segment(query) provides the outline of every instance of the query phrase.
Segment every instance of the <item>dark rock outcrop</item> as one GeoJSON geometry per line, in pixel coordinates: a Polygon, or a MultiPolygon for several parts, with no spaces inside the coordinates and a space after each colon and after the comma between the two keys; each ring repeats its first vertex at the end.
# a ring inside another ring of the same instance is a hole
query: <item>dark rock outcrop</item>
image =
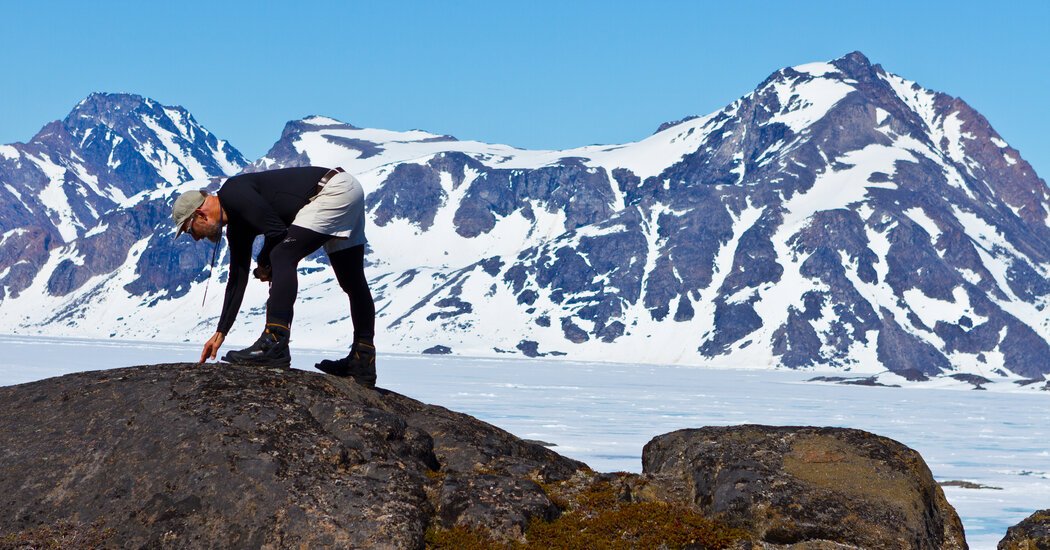
{"type": "Polygon", "coordinates": [[[1018,524],[1009,528],[1006,535],[998,544],[998,550],[1050,550],[1050,508],[1036,512],[1018,524]]]}
{"type": "Polygon", "coordinates": [[[918,452],[892,440],[854,429],[802,427],[738,426],[682,430],[656,437],[643,450],[644,473],[681,482],[684,494],[707,515],[745,529],[763,542],[784,545],[821,541],[863,548],[966,548],[962,524],[918,452]]]}
{"type": "Polygon", "coordinates": [[[74,374],[0,390],[0,463],[0,536],[67,521],[91,525],[101,520],[123,547],[421,547],[429,525],[487,526],[499,534],[520,535],[530,516],[552,517],[558,511],[537,482],[564,480],[585,466],[470,417],[382,390],[372,392],[345,380],[297,371],[173,364],[74,374]]]}
{"type": "Polygon", "coordinates": [[[350,381],[306,372],[183,363],[81,373],[0,389],[0,520],[0,546],[24,546],[45,539],[76,546],[199,548],[319,547],[402,548],[521,545],[525,548],[568,547],[615,547],[798,548],[966,548],[961,524],[918,454],[896,442],[857,430],[744,426],[679,431],[656,438],[644,448],[644,474],[604,474],[471,417],[384,390],[367,390],[350,381]]]}

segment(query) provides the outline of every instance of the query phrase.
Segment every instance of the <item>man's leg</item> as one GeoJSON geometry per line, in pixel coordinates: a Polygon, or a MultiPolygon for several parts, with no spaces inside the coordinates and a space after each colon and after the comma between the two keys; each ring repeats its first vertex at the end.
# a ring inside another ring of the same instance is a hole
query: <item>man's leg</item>
{"type": "Polygon", "coordinates": [[[359,245],[330,254],[329,259],[335,273],[339,285],[349,297],[351,317],[354,329],[354,340],[364,339],[371,343],[374,337],[375,329],[375,305],[364,272],[364,245],[359,245]]]}
{"type": "Polygon", "coordinates": [[[354,341],[349,355],[345,358],[333,361],[327,359],[314,366],[325,373],[339,376],[349,376],[364,387],[374,387],[376,381],[374,336],[375,316],[375,305],[363,270],[364,245],[359,245],[329,253],[329,259],[341,288],[346,292],[350,300],[351,317],[354,328],[354,341]]]}
{"type": "Polygon", "coordinates": [[[297,292],[297,264],[332,237],[307,229],[293,225],[289,228],[287,237],[273,249],[270,255],[272,271],[271,276],[270,296],[267,302],[267,313],[266,326],[260,338],[251,346],[245,349],[227,353],[222,360],[232,363],[282,367],[289,367],[291,361],[288,347],[294,304],[297,292]]]}
{"type": "Polygon", "coordinates": [[[290,329],[293,316],[294,304],[297,293],[297,265],[304,258],[321,247],[331,237],[293,224],[289,229],[286,238],[272,249],[270,256],[272,269],[270,290],[267,305],[267,325],[281,325],[290,329]]]}

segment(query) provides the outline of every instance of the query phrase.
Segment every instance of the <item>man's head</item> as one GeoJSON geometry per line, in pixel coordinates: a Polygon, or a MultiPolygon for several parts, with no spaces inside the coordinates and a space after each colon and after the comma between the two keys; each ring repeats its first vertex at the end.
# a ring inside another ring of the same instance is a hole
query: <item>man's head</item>
{"type": "Polygon", "coordinates": [[[174,204],[172,216],[177,228],[176,238],[184,232],[188,232],[195,241],[204,238],[216,243],[221,237],[221,223],[220,216],[221,208],[217,197],[209,194],[204,190],[185,192],[177,198],[174,204]]]}

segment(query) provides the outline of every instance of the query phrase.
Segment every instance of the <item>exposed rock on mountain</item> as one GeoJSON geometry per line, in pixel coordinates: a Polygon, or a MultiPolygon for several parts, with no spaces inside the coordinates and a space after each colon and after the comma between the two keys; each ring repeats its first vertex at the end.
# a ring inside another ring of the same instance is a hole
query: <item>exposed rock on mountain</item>
{"type": "Polygon", "coordinates": [[[890,440],[855,430],[742,426],[676,432],[654,439],[645,449],[643,474],[598,474],[579,463],[468,416],[384,390],[368,390],[346,380],[311,373],[219,365],[168,364],[73,374],[0,390],[0,492],[5,513],[0,516],[0,544],[30,543],[43,537],[121,547],[329,547],[382,548],[461,547],[468,540],[499,546],[513,541],[531,548],[596,547],[615,541],[639,546],[769,548],[965,548],[960,523],[916,453],[890,440]]]}

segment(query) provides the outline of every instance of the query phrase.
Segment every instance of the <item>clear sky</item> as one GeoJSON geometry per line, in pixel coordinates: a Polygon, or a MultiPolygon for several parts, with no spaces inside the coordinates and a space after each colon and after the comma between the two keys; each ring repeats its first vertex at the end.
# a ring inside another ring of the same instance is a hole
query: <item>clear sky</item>
{"type": "Polygon", "coordinates": [[[63,118],[78,101],[93,91],[132,92],[188,108],[201,123],[253,159],[265,154],[287,121],[318,113],[360,126],[403,130],[417,128],[467,139],[532,148],[563,148],[595,143],[623,143],[650,135],[661,122],[710,113],[748,92],[780,67],[836,58],[857,49],[889,71],[970,102],[1047,179],[1050,172],[1050,38],[1050,1],[1013,2],[705,1],[339,2],[297,1],[81,2],[4,2],[0,7],[0,144],[27,140],[49,120],[63,118]]]}

